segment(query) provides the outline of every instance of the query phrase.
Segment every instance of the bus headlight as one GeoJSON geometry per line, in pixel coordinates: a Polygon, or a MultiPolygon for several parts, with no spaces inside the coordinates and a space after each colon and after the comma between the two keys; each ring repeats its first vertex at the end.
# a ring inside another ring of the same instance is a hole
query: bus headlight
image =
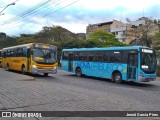
{"type": "Polygon", "coordinates": [[[53,69],[57,69],[57,67],[53,67],[53,69]]]}
{"type": "Polygon", "coordinates": [[[32,65],[32,67],[36,69],[37,68],[36,65],[32,65]]]}

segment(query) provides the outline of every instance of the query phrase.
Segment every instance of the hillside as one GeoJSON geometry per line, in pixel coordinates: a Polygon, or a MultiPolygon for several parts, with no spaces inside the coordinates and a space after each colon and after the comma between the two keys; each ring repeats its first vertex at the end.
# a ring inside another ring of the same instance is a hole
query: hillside
{"type": "Polygon", "coordinates": [[[48,43],[57,42],[62,43],[73,40],[81,40],[83,37],[85,40],[85,33],[77,34],[73,33],[66,29],[60,26],[55,26],[51,27],[43,27],[43,29],[37,33],[32,35],[28,35],[26,36],[25,34],[21,34],[21,36],[19,40],[18,41],[19,44],[27,43],[32,42],[39,42],[48,43]]]}

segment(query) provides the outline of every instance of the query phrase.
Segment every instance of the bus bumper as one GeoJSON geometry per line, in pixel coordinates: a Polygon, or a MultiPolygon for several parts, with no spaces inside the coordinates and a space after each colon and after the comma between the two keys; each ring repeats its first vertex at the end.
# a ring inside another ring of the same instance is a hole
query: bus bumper
{"type": "Polygon", "coordinates": [[[32,68],[32,74],[45,74],[43,73],[53,74],[57,73],[57,67],[56,67],[53,69],[48,70],[44,69],[32,68]]]}
{"type": "Polygon", "coordinates": [[[144,82],[155,81],[156,79],[156,77],[146,78],[147,77],[138,76],[138,82],[144,82]]]}

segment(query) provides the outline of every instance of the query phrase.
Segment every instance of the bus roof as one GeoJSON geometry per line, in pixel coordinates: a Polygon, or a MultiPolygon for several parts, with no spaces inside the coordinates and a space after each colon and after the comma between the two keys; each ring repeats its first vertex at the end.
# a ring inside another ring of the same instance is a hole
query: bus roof
{"type": "Polygon", "coordinates": [[[95,48],[97,47],[93,48],[79,48],[65,49],[61,50],[64,51],[94,51],[97,50],[95,51],[108,50],[135,50],[135,49],[139,50],[140,48],[144,48],[153,49],[148,47],[142,46],[125,46],[123,47],[111,47],[97,48],[99,47],[95,48]]]}
{"type": "Polygon", "coordinates": [[[48,44],[42,43],[38,43],[34,42],[36,43],[31,43],[19,45],[10,47],[3,48],[2,50],[15,48],[17,47],[21,47],[30,46],[38,44],[39,45],[43,45],[52,46],[56,47],[56,46],[48,44]]]}

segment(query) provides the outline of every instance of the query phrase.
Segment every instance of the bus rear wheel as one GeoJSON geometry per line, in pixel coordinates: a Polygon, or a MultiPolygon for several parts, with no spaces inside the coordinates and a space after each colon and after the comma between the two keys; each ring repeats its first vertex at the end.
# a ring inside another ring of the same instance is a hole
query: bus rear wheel
{"type": "Polygon", "coordinates": [[[113,74],[113,78],[112,78],[114,82],[118,83],[119,84],[123,83],[122,82],[122,77],[120,73],[118,72],[117,72],[113,74]]]}
{"type": "Polygon", "coordinates": [[[76,71],[76,75],[77,77],[81,77],[82,76],[82,72],[80,68],[77,68],[76,71]]]}
{"type": "Polygon", "coordinates": [[[47,77],[48,75],[48,73],[44,73],[44,76],[47,77]]]}

